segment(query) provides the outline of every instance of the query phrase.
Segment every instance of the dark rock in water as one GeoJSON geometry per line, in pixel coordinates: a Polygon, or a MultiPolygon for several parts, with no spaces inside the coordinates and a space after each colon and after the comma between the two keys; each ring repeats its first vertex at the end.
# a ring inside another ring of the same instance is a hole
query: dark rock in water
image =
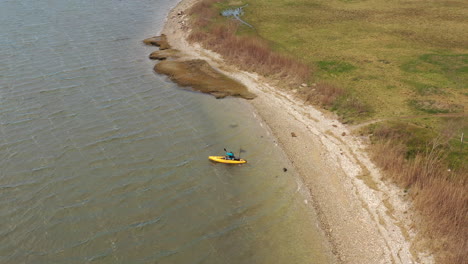
{"type": "Polygon", "coordinates": [[[161,36],[157,36],[153,37],[143,40],[143,42],[147,45],[151,45],[159,47],[160,50],[170,49],[171,47],[168,42],[166,36],[167,35],[162,34],[161,36]]]}
{"type": "Polygon", "coordinates": [[[210,66],[206,61],[197,59],[198,60],[178,61],[173,61],[165,60],[155,65],[154,70],[159,73],[165,74],[172,80],[181,86],[186,87],[190,87],[197,91],[211,94],[217,98],[223,98],[227,96],[234,96],[241,97],[245,99],[252,99],[256,97],[256,95],[248,91],[248,89],[242,84],[221,73],[210,66]]]}
{"type": "Polygon", "coordinates": [[[283,168],[283,171],[286,172],[287,172],[287,168],[283,168]]]}
{"type": "Polygon", "coordinates": [[[151,59],[160,60],[171,59],[175,59],[179,58],[180,51],[175,49],[166,49],[164,50],[158,50],[151,53],[149,57],[151,59]]]}

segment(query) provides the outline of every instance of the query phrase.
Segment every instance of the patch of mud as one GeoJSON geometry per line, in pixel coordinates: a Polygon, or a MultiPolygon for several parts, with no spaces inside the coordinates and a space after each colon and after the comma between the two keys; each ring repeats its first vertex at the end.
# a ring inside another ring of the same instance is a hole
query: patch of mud
{"type": "Polygon", "coordinates": [[[179,51],[175,49],[167,49],[163,50],[159,50],[155,51],[150,54],[149,58],[155,60],[164,60],[169,58],[173,59],[177,59],[180,58],[180,51],[179,51]]]}
{"type": "Polygon", "coordinates": [[[165,34],[143,40],[143,42],[148,45],[158,46],[160,49],[151,53],[149,57],[160,61],[153,69],[158,73],[165,74],[172,80],[183,87],[189,87],[196,91],[210,94],[219,99],[228,96],[240,97],[246,99],[254,99],[256,95],[248,91],[246,86],[213,68],[207,61],[199,59],[182,60],[183,55],[177,49],[172,49],[167,40],[165,34]]]}
{"type": "Polygon", "coordinates": [[[251,99],[255,98],[255,95],[247,90],[245,86],[238,82],[217,71],[213,68],[204,60],[195,59],[197,60],[178,61],[176,60],[167,60],[159,62],[154,68],[156,72],[167,75],[172,80],[183,87],[192,87],[194,90],[211,94],[217,98],[223,98],[227,96],[235,96],[247,99],[251,99]]]}
{"type": "Polygon", "coordinates": [[[171,47],[168,42],[166,36],[167,35],[162,34],[162,35],[149,38],[148,38],[142,41],[147,45],[151,45],[159,47],[160,50],[170,49],[171,47]]]}

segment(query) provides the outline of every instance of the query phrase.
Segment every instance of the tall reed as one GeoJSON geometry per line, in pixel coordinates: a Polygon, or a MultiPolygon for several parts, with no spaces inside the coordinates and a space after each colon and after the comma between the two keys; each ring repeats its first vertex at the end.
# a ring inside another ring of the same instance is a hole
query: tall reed
{"type": "Polygon", "coordinates": [[[273,77],[286,82],[297,84],[307,82],[311,75],[311,71],[309,67],[303,63],[296,60],[289,56],[273,51],[270,45],[267,41],[262,39],[257,35],[238,35],[238,30],[241,25],[237,20],[232,20],[222,23],[214,23],[216,18],[213,11],[207,11],[206,9],[214,10],[212,4],[218,2],[217,0],[203,0],[194,5],[189,12],[192,16],[192,22],[193,28],[189,37],[190,41],[201,43],[206,48],[214,51],[222,55],[226,62],[237,66],[243,70],[254,72],[264,76],[273,77]]]}
{"type": "Polygon", "coordinates": [[[434,139],[425,150],[418,153],[413,157],[407,157],[407,146],[402,137],[396,133],[380,130],[373,134],[378,140],[373,146],[373,159],[390,179],[410,192],[414,205],[424,222],[418,228],[422,233],[423,237],[430,238],[429,244],[438,252],[438,258],[441,263],[465,263],[468,259],[467,243],[468,235],[468,173],[464,168],[454,171],[448,169],[445,160],[446,153],[444,147],[440,142],[439,138],[434,139]]]}

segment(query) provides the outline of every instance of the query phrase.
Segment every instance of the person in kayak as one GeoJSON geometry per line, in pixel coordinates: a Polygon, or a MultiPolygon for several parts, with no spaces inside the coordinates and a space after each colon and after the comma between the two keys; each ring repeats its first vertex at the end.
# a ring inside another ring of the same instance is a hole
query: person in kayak
{"type": "Polygon", "coordinates": [[[226,159],[231,160],[235,160],[235,157],[233,152],[229,151],[230,152],[226,152],[226,159]]]}

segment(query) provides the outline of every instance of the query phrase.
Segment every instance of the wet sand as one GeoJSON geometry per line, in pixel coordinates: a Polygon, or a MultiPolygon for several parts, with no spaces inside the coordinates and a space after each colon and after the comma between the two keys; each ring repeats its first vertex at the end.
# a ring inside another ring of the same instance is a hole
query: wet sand
{"type": "Polygon", "coordinates": [[[263,120],[269,127],[277,139],[277,143],[283,148],[301,176],[310,193],[310,199],[303,200],[314,209],[319,216],[321,227],[327,236],[339,263],[433,263],[432,256],[422,253],[416,242],[416,232],[411,209],[411,205],[402,189],[382,181],[379,170],[374,166],[365,150],[366,146],[363,139],[353,134],[349,127],[342,124],[331,114],[322,112],[297,100],[293,92],[287,93],[270,85],[271,81],[255,74],[241,71],[223,62],[221,56],[203,48],[196,44],[188,43],[186,39],[189,29],[185,10],[197,0],[182,0],[169,14],[162,33],[166,34],[169,44],[175,49],[181,51],[184,60],[204,60],[217,70],[245,85],[251,93],[257,94],[256,98],[248,101],[257,110],[253,115],[263,120]]]}

